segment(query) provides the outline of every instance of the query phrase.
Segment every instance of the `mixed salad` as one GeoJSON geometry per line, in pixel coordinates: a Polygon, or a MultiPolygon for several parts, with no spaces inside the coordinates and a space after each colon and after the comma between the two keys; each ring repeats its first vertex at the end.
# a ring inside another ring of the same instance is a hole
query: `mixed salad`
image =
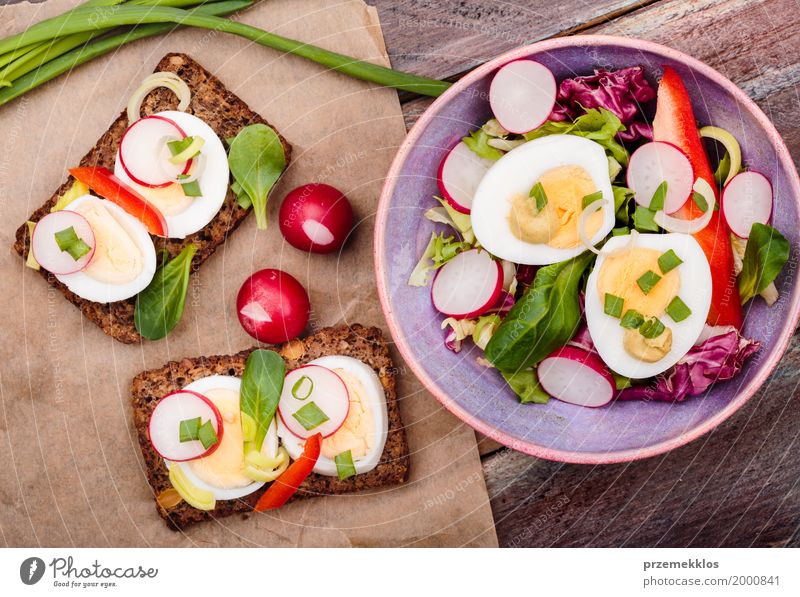
{"type": "Polygon", "coordinates": [[[477,362],[497,369],[522,403],[546,403],[551,397],[577,405],[599,408],[615,399],[680,400],[705,392],[713,382],[734,378],[760,343],[742,335],[743,306],[758,297],[771,306],[779,299],[774,281],[789,258],[790,243],[770,224],[774,196],[769,178],[745,165],[738,141],[731,133],[713,125],[698,127],[688,91],[676,70],[665,66],[657,89],[648,81],[644,67],[635,66],[557,81],[548,67],[531,60],[518,60],[501,67],[492,80],[489,97],[493,118],[469,133],[449,151],[439,166],[437,203],[424,216],[438,225],[408,282],[414,286],[431,286],[432,305],[444,315],[445,347],[458,353],[468,341],[482,351],[477,362]]]}

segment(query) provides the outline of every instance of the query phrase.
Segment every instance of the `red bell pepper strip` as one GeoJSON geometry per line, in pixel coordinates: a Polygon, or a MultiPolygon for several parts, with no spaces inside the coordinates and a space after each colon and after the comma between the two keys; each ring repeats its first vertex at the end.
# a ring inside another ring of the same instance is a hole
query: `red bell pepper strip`
{"type": "Polygon", "coordinates": [[[133,216],[140,220],[151,234],[163,237],[167,237],[167,223],[160,211],[136,191],[123,183],[109,169],[102,167],[79,167],[70,169],[72,176],[87,186],[93,191],[102,197],[111,201],[133,216]]]}
{"type": "Polygon", "coordinates": [[[311,473],[320,455],[322,437],[319,433],[312,436],[306,441],[302,455],[294,462],[274,481],[256,503],[255,510],[260,512],[280,508],[295,494],[301,484],[311,473]]]}
{"type": "MultiPolygon", "coordinates": [[[[671,142],[686,154],[693,168],[695,177],[705,179],[714,190],[719,206],[719,196],[716,183],[702,142],[687,90],[678,73],[672,67],[666,66],[658,88],[656,114],[653,122],[654,140],[671,142]]],[[[718,210],[713,214],[708,226],[694,235],[708,259],[712,278],[712,298],[707,320],[708,325],[734,325],[737,329],[742,327],[742,314],[730,239],[730,232],[718,210]]],[[[688,200],[676,215],[686,219],[693,219],[701,216],[702,212],[693,200],[688,200]]]]}

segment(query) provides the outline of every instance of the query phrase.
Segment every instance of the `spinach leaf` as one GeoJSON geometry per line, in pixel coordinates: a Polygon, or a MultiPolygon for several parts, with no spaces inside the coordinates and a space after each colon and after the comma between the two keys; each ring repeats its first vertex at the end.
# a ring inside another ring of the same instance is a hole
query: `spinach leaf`
{"type": "Polygon", "coordinates": [[[255,450],[260,452],[270,424],[274,417],[283,388],[285,373],[285,364],[281,356],[274,351],[262,349],[257,349],[252,351],[246,362],[241,384],[240,399],[240,409],[255,422],[256,428],[253,441],[255,450]]]}
{"type": "Polygon", "coordinates": [[[489,136],[486,131],[481,128],[471,132],[468,136],[463,137],[463,142],[476,154],[482,158],[494,161],[497,160],[505,154],[495,147],[488,145],[489,136]]]}
{"type": "Polygon", "coordinates": [[[172,260],[165,262],[157,269],[151,283],[137,297],[134,314],[134,326],[142,336],[150,340],[156,340],[166,337],[181,319],[183,313],[192,260],[197,248],[193,243],[186,247],[172,260]]]}
{"type": "Polygon", "coordinates": [[[518,397],[521,403],[534,403],[543,404],[548,402],[550,397],[540,386],[536,372],[531,369],[527,369],[513,373],[501,372],[507,383],[518,397]]]}
{"type": "Polygon", "coordinates": [[[501,371],[514,373],[535,365],[554,350],[561,347],[573,336],[580,318],[579,287],[583,273],[591,262],[594,256],[591,252],[587,252],[574,259],[540,268],[537,273],[533,283],[509,312],[493,335],[485,350],[486,358],[501,371]]]}
{"type": "Polygon", "coordinates": [[[770,226],[754,222],[748,239],[743,260],[742,270],[739,276],[738,284],[742,304],[759,294],[772,283],[788,260],[790,252],[790,244],[782,234],[770,226]]]}
{"type": "Polygon", "coordinates": [[[271,128],[261,123],[245,126],[231,142],[228,159],[230,169],[235,181],[241,188],[243,192],[237,194],[241,205],[243,193],[246,194],[252,204],[255,214],[258,229],[265,229],[267,225],[266,216],[267,197],[286,165],[286,157],[278,134],[271,128]]]}

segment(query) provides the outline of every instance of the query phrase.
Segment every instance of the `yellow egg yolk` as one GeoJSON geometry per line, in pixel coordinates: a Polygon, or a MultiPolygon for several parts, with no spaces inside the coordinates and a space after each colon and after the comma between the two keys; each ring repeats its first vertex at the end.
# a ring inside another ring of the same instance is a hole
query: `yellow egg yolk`
{"type": "Polygon", "coordinates": [[[95,251],[91,260],[83,272],[97,281],[110,284],[122,284],[130,282],[137,278],[143,269],[143,258],[141,250],[124,227],[104,205],[98,201],[84,201],[73,210],[82,215],[89,223],[93,231],[95,243],[95,251]]]}
{"type": "Polygon", "coordinates": [[[193,198],[186,195],[183,190],[182,186],[178,184],[170,184],[169,186],[158,188],[150,188],[139,185],[131,181],[130,185],[142,195],[160,211],[164,215],[171,216],[179,214],[186,210],[192,202],[193,198]]]}
{"type": "Polygon", "coordinates": [[[639,248],[631,248],[619,254],[606,257],[597,276],[597,288],[601,304],[603,304],[607,293],[623,299],[623,313],[631,308],[646,317],[661,317],[672,299],[679,294],[680,282],[679,268],[674,269],[666,274],[662,273],[658,263],[661,252],[655,249],[639,248]],[[636,281],[649,271],[662,277],[646,294],[636,281]]]}
{"type": "Polygon", "coordinates": [[[375,440],[375,428],[372,410],[365,388],[356,376],[343,369],[334,369],[335,373],[342,379],[346,386],[349,394],[349,412],[341,428],[329,437],[324,439],[321,446],[321,456],[331,459],[349,449],[354,460],[364,458],[371,450],[375,440]]]}
{"type": "Polygon", "coordinates": [[[244,446],[240,415],[240,401],[238,392],[232,390],[219,388],[208,391],[204,394],[218,409],[222,417],[224,429],[221,442],[215,451],[210,455],[187,463],[197,477],[212,486],[225,489],[244,487],[254,482],[244,475],[244,446]]]}
{"type": "MultiPolygon", "coordinates": [[[[577,165],[566,165],[547,170],[538,180],[544,189],[547,200],[547,206],[538,217],[548,220],[546,240],[539,236],[535,239],[522,236],[512,229],[515,235],[528,242],[545,243],[554,248],[571,248],[581,244],[578,226],[579,217],[583,209],[583,198],[594,193],[598,190],[592,178],[585,169],[577,165]]],[[[591,215],[586,222],[586,234],[589,238],[595,235],[603,224],[603,212],[600,210],[591,215]]],[[[513,209],[511,218],[518,218],[527,217],[513,209]]],[[[518,197],[513,200],[518,205],[518,197]]],[[[522,225],[517,227],[518,230],[523,229],[522,225]]]]}

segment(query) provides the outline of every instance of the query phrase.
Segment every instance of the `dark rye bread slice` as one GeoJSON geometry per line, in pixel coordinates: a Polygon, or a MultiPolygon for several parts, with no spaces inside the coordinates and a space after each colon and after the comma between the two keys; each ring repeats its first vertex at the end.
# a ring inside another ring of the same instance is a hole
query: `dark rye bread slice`
{"type": "MultiPolygon", "coordinates": [[[[409,451],[397,401],[395,385],[396,372],[383,336],[379,328],[354,325],[326,328],[309,337],[272,348],[283,356],[288,371],[324,355],[342,355],[354,357],[366,363],[376,371],[386,393],[388,416],[388,435],[384,451],[376,468],[371,471],[345,480],[313,474],[304,482],[295,498],[339,494],[361,490],[399,484],[407,480],[409,468],[409,451]]],[[[148,423],[150,415],[158,400],[170,392],[178,390],[197,379],[216,374],[241,376],[250,349],[234,355],[202,357],[170,362],[163,367],[142,372],[132,381],[132,397],[133,419],[146,466],[147,476],[155,498],[171,487],[164,461],[153,449],[148,437],[148,423]]],[[[249,513],[265,488],[241,499],[217,502],[217,507],[209,512],[200,511],[183,502],[167,511],[156,501],[156,509],[170,528],[177,530],[196,522],[241,513],[249,513]]]]}
{"type": "MultiPolygon", "coordinates": [[[[205,121],[222,140],[233,137],[246,125],[257,123],[270,124],[249,108],[246,103],[229,91],[220,81],[186,54],[172,53],[163,57],[154,70],[174,72],[187,83],[192,93],[192,99],[187,111],[205,121]]],[[[229,190],[222,208],[211,222],[199,231],[182,239],[163,239],[153,236],[157,251],[164,247],[173,257],[192,242],[198,247],[193,260],[192,271],[196,271],[241,223],[250,211],[240,208],[233,193],[229,190]]],[[[124,343],[134,343],[143,340],[134,327],[134,313],[135,297],[122,301],[106,304],[88,301],[72,293],[52,275],[43,269],[39,271],[51,285],[59,289],[67,299],[79,308],[87,318],[97,324],[107,334],[124,343]]],[[[119,142],[128,125],[127,115],[124,111],[80,162],[80,166],[102,166],[113,170],[119,142]]],[[[150,93],[143,103],[142,113],[148,115],[157,112],[176,109],[178,101],[175,95],[167,89],[159,88],[150,93]]],[[[30,216],[29,220],[36,222],[48,213],[57,200],[72,186],[74,180],[70,175],[48,201],[30,216]]],[[[21,257],[27,257],[29,242],[27,225],[23,223],[17,231],[14,249],[21,257]]],[[[291,145],[281,136],[288,166],[291,156],[291,145]]]]}

